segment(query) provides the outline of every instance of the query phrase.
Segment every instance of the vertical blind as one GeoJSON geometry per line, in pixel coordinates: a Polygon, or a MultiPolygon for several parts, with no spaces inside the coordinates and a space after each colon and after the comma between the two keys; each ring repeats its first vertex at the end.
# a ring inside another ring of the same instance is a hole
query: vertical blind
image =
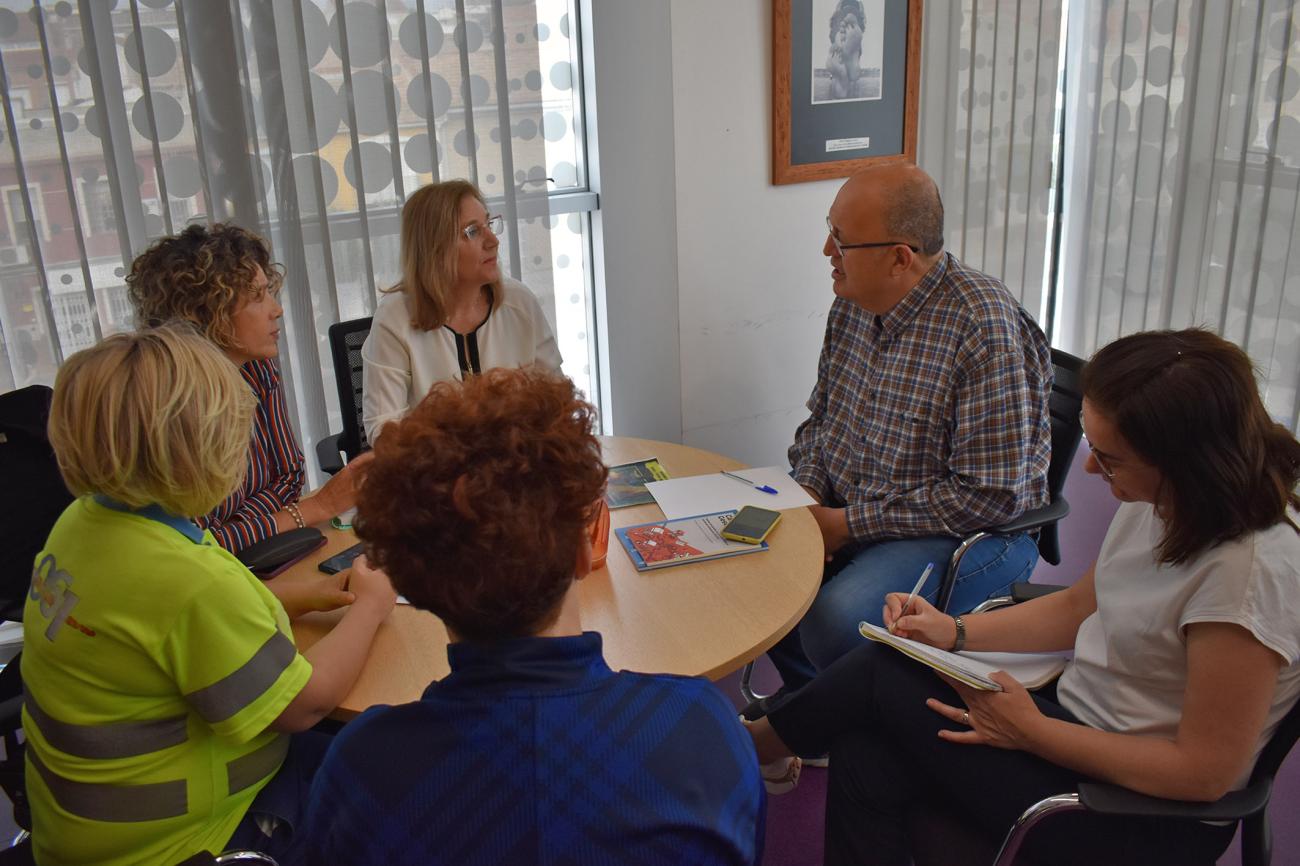
{"type": "Polygon", "coordinates": [[[1048,257],[1055,211],[1053,157],[1058,137],[1056,133],[1062,0],[962,0],[950,4],[927,4],[924,16],[922,90],[918,162],[937,179],[946,208],[946,247],[969,264],[1002,279],[1025,308],[1047,328],[1050,270],[1048,257]]]}
{"type": "Polygon", "coordinates": [[[1206,326],[1245,348],[1258,365],[1266,404],[1274,417],[1295,431],[1300,425],[1300,241],[1297,200],[1300,183],[1300,55],[1294,51],[1300,25],[1293,0],[1117,0],[1071,4],[1072,50],[1066,137],[1075,151],[1067,157],[1068,186],[1058,336],[1064,347],[1085,354],[1121,335],[1145,329],[1206,326]]]}
{"type": "Polygon", "coordinates": [[[1269,412],[1293,430],[1300,429],[1300,56],[1294,51],[1300,25],[1293,0],[961,0],[944,16],[930,3],[924,23],[920,161],[940,182],[948,212],[948,247],[975,266],[1002,278],[1059,347],[1084,356],[1120,336],[1148,329],[1205,326],[1244,347],[1257,364],[1269,412]]]}
{"type": "Polygon", "coordinates": [[[286,271],[283,373],[305,448],[339,424],[325,334],[330,323],[371,314],[379,291],[397,282],[400,205],[419,184],[464,176],[476,182],[508,225],[501,245],[503,267],[537,293],[560,340],[566,371],[590,394],[587,217],[597,202],[587,187],[575,10],[570,0],[87,0],[0,3],[0,68],[4,113],[0,155],[0,390],[51,380],[61,359],[107,334],[134,326],[123,279],[132,258],[157,236],[178,231],[190,220],[230,220],[263,233],[286,271]]]}

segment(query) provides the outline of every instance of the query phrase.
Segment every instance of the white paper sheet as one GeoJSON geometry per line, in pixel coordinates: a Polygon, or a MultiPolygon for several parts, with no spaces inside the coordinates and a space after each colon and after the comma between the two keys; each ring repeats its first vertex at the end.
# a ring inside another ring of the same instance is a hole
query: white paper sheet
{"type": "Polygon", "coordinates": [[[767,467],[739,469],[734,472],[758,485],[767,485],[778,491],[775,495],[762,492],[742,482],[719,473],[677,478],[647,483],[646,487],[654,497],[667,519],[676,519],[734,509],[749,505],[776,510],[783,510],[817,504],[782,466],[767,467]]]}

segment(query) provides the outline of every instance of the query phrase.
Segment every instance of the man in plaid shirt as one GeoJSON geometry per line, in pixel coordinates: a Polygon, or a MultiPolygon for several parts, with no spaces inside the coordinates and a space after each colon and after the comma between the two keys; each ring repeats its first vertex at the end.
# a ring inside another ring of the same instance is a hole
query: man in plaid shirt
{"type": "MultiPolygon", "coordinates": [[[[856,625],[863,619],[879,624],[886,593],[910,591],[928,562],[936,565],[922,592],[932,601],[960,535],[1002,524],[1047,501],[1046,475],[1050,458],[1048,401],[1052,380],[1050,348],[1041,330],[999,280],[969,268],[943,249],[943,208],[934,180],[912,164],[869,168],[846,181],[830,210],[824,253],[830,258],[835,297],[828,319],[815,387],[808,404],[812,416],[798,428],[789,455],[794,477],[820,504],[811,508],[823,533],[828,562],[821,591],[803,622],[771,654],[791,690],[861,642],[856,625]]],[[[967,554],[949,606],[962,612],[1031,572],[1038,556],[1034,539],[1024,535],[986,539],[967,554]]]]}

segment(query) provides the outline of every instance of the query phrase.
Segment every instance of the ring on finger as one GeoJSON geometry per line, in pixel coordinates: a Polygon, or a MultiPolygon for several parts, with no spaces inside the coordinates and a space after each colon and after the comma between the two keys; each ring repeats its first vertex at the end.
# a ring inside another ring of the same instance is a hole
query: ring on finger
{"type": "Polygon", "coordinates": [[[970,716],[968,711],[963,711],[962,716],[962,724],[969,726],[971,725],[970,716]]]}

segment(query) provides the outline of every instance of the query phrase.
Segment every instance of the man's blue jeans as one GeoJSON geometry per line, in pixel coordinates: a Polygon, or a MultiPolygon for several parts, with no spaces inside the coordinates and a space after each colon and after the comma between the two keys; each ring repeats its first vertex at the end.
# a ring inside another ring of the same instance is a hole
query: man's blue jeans
{"type": "MultiPolygon", "coordinates": [[[[920,594],[934,604],[947,565],[961,540],[952,537],[932,536],[855,545],[839,552],[824,570],[823,584],[812,606],[799,625],[768,652],[782,679],[787,692],[809,683],[816,673],[863,642],[857,626],[862,620],[881,626],[884,596],[891,592],[910,592],[928,562],[936,566],[920,594]]],[[[1039,557],[1034,538],[1021,534],[986,538],[966,553],[948,606],[951,613],[967,612],[990,596],[1001,594],[1010,584],[1028,579],[1039,557]]]]}

